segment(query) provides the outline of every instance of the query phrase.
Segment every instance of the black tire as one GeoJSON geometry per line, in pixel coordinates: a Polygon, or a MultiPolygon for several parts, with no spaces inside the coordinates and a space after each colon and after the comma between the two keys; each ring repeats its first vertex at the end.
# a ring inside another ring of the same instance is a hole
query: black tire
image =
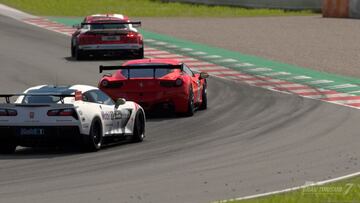
{"type": "Polygon", "coordinates": [[[15,152],[16,150],[16,144],[8,143],[1,143],[0,146],[0,153],[3,154],[11,154],[15,152]]]}
{"type": "Polygon", "coordinates": [[[138,142],[142,142],[144,140],[145,136],[145,119],[144,114],[140,109],[136,114],[135,118],[133,134],[131,137],[131,142],[135,142],[134,143],[138,142]]]}
{"type": "Polygon", "coordinates": [[[200,106],[199,105],[199,110],[203,110],[207,109],[207,98],[206,85],[203,86],[202,97],[202,102],[200,106]]]}
{"type": "Polygon", "coordinates": [[[189,94],[188,105],[188,109],[185,115],[191,117],[189,116],[193,116],[195,111],[194,96],[193,91],[191,86],[190,85],[189,94]]]}
{"type": "Polygon", "coordinates": [[[84,151],[89,152],[93,152],[98,151],[101,147],[103,139],[102,131],[102,127],[100,119],[95,118],[92,122],[89,135],[84,135],[83,138],[83,147],[84,151]]]}
{"type": "Polygon", "coordinates": [[[84,60],[85,59],[85,55],[82,50],[80,50],[77,46],[75,47],[74,48],[74,56],[76,60],[81,61],[79,60],[84,60]]]}
{"type": "Polygon", "coordinates": [[[139,51],[137,53],[137,54],[136,58],[139,59],[143,59],[144,57],[144,48],[143,48],[139,49],[139,51]]]}
{"type": "Polygon", "coordinates": [[[75,58],[75,47],[73,43],[71,43],[71,57],[74,58],[75,58]]]}

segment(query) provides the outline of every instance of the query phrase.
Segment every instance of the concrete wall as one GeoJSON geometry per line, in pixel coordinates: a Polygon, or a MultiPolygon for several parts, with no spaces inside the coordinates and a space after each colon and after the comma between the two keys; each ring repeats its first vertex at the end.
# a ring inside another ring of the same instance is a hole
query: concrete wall
{"type": "Polygon", "coordinates": [[[225,5],[238,6],[250,8],[273,8],[280,9],[303,10],[305,9],[310,10],[321,10],[322,4],[322,0],[165,0],[163,1],[174,2],[178,2],[195,3],[213,5],[225,5]]]}

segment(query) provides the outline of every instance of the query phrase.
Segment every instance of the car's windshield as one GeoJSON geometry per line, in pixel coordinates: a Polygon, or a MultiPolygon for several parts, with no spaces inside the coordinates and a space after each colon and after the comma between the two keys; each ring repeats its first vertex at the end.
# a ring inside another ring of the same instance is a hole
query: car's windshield
{"type": "MultiPolygon", "coordinates": [[[[125,70],[121,70],[121,73],[124,77],[129,78],[146,78],[150,77],[153,78],[154,76],[154,69],[123,69],[125,70]]],[[[155,69],[155,78],[160,78],[174,71],[174,69],[164,69],[158,68],[160,69],[155,69]]]]}

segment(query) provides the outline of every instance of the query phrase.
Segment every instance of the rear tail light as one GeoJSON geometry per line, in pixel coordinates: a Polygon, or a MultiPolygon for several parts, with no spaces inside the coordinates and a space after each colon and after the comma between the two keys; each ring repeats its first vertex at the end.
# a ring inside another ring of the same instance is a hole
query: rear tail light
{"type": "Polygon", "coordinates": [[[119,88],[123,86],[124,85],[123,82],[117,81],[111,81],[111,82],[107,80],[102,80],[104,81],[101,81],[100,85],[102,86],[100,87],[107,88],[119,88]]]}
{"type": "Polygon", "coordinates": [[[133,32],[129,32],[127,35],[128,38],[135,38],[139,35],[137,33],[133,32]]]}
{"type": "Polygon", "coordinates": [[[12,109],[0,109],[0,116],[17,116],[17,111],[12,109]]]}
{"type": "Polygon", "coordinates": [[[80,35],[79,38],[79,44],[85,44],[94,42],[94,40],[96,37],[97,36],[90,33],[84,33],[80,35]]]}
{"type": "Polygon", "coordinates": [[[78,116],[74,109],[69,108],[67,109],[57,109],[49,110],[47,113],[47,115],[51,117],[52,116],[71,116],[77,120],[78,120],[78,116]]]}

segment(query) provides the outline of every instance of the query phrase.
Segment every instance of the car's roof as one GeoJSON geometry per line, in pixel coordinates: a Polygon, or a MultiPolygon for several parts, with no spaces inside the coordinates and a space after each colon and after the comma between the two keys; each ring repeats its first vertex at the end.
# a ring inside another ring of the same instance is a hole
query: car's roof
{"type": "Polygon", "coordinates": [[[121,14],[93,14],[95,15],[88,16],[85,18],[85,22],[87,23],[91,23],[101,21],[121,21],[119,22],[129,21],[129,19],[128,17],[121,14]]]}
{"type": "Polygon", "coordinates": [[[30,93],[28,92],[35,93],[50,93],[67,94],[71,94],[75,92],[76,91],[86,92],[90,90],[95,90],[99,88],[87,85],[80,85],[64,86],[46,85],[38,85],[40,86],[35,86],[28,89],[23,92],[26,93],[30,93]]]}
{"type": "Polygon", "coordinates": [[[123,64],[123,66],[131,65],[142,64],[163,64],[174,65],[178,65],[182,63],[179,60],[175,59],[140,59],[138,60],[131,60],[123,64]]]}

